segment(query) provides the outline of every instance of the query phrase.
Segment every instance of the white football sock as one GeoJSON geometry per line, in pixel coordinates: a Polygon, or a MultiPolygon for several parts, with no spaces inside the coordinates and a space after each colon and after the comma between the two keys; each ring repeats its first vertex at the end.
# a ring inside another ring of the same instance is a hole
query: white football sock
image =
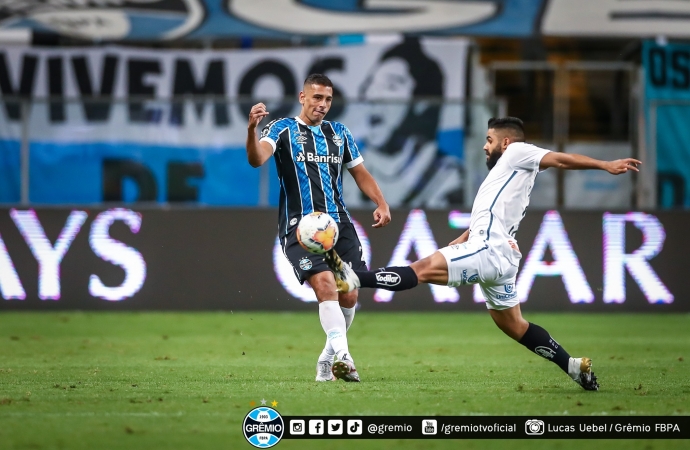
{"type": "Polygon", "coordinates": [[[346,324],[346,332],[350,327],[354,319],[355,314],[356,306],[351,308],[346,308],[341,306],[341,310],[344,316],[346,324]]]}
{"type": "Polygon", "coordinates": [[[319,362],[324,361],[333,362],[333,361],[335,354],[329,341],[327,339],[325,346],[320,355],[318,359],[319,362]]]}
{"type": "Polygon", "coordinates": [[[346,322],[343,314],[337,301],[324,301],[319,304],[319,315],[322,326],[327,336],[327,348],[329,343],[338,358],[343,358],[347,353],[350,360],[351,358],[349,352],[346,334],[346,322]]]}
{"type": "MultiPolygon", "coordinates": [[[[327,361],[332,362],[335,355],[335,352],[330,344],[330,341],[327,340],[325,346],[320,355],[318,361],[327,361]]],[[[341,307],[345,320],[346,326],[346,331],[348,331],[353,321],[355,313],[356,307],[349,308],[341,307]]]]}

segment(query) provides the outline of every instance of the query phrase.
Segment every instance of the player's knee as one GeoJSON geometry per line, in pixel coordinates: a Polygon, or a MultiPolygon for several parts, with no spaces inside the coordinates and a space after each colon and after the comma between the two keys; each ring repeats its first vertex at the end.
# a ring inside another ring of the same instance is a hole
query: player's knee
{"type": "Polygon", "coordinates": [[[502,326],[498,325],[504,333],[505,334],[511,338],[516,341],[520,341],[521,335],[515,326],[507,325],[502,326]]]}
{"type": "Polygon", "coordinates": [[[341,307],[348,308],[356,307],[358,295],[358,290],[353,291],[348,293],[339,293],[338,298],[339,303],[341,307]]]}
{"type": "Polygon", "coordinates": [[[527,321],[522,317],[520,312],[515,307],[502,310],[491,309],[490,312],[492,318],[499,329],[514,340],[519,341],[524,334],[529,325],[527,321]]]}
{"type": "Polygon", "coordinates": [[[431,267],[430,258],[428,257],[417,261],[411,264],[410,267],[415,273],[417,277],[419,283],[426,283],[430,277],[431,273],[431,267]]]}
{"type": "Polygon", "coordinates": [[[322,272],[311,275],[307,280],[310,286],[312,287],[319,302],[329,300],[334,300],[337,296],[335,280],[333,276],[330,272],[322,272]]]}
{"type": "Polygon", "coordinates": [[[528,325],[527,321],[513,320],[508,320],[501,322],[496,322],[497,326],[507,335],[518,342],[524,334],[528,325]]]}
{"type": "Polygon", "coordinates": [[[428,283],[437,284],[447,282],[448,276],[448,272],[446,260],[438,251],[431,255],[415,262],[410,266],[415,272],[419,283],[428,283]]]}

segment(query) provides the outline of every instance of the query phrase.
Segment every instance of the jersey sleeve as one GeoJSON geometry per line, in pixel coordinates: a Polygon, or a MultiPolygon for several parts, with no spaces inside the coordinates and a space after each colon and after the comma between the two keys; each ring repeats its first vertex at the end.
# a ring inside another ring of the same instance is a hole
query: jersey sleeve
{"type": "Polygon", "coordinates": [[[510,164],[513,168],[534,171],[539,171],[539,166],[542,158],[551,151],[530,144],[522,143],[512,143],[506,150],[507,155],[509,158],[510,164]]]}
{"type": "Polygon", "coordinates": [[[279,119],[273,121],[268,124],[263,128],[261,133],[260,142],[268,142],[272,147],[274,152],[275,152],[279,138],[280,133],[284,127],[278,125],[279,119]]]}
{"type": "Polygon", "coordinates": [[[362,157],[355,141],[350,131],[347,127],[343,126],[343,133],[345,138],[344,145],[344,156],[343,163],[346,168],[350,169],[362,163],[364,158],[362,157]]]}

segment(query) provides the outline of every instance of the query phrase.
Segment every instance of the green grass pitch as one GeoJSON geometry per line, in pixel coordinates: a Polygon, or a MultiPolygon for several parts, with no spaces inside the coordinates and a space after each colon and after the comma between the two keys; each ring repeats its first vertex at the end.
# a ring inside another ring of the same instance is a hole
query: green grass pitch
{"type": "MultiPolygon", "coordinates": [[[[314,383],[315,362],[325,338],[316,313],[4,313],[0,315],[0,449],[219,449],[251,448],[241,435],[241,421],[251,407],[249,402],[278,401],[277,410],[284,415],[532,415],[686,415],[690,413],[690,315],[526,314],[527,319],[543,326],[573,355],[591,356],[602,387],[599,392],[585,392],[556,368],[500,333],[487,314],[394,313],[390,314],[359,312],[348,336],[363,383],[314,383]]],[[[486,448],[639,449],[687,448],[687,441],[573,441],[489,441],[401,440],[329,441],[282,440],[277,449],[329,448],[386,449],[486,448]]]]}

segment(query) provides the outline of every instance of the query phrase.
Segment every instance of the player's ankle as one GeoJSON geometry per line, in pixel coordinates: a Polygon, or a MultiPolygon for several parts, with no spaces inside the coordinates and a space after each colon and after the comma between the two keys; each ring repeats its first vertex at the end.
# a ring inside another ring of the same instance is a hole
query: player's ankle
{"type": "Polygon", "coordinates": [[[339,360],[346,360],[353,361],[353,359],[350,353],[349,354],[349,350],[345,350],[345,351],[338,352],[336,355],[336,359],[339,360]]]}

